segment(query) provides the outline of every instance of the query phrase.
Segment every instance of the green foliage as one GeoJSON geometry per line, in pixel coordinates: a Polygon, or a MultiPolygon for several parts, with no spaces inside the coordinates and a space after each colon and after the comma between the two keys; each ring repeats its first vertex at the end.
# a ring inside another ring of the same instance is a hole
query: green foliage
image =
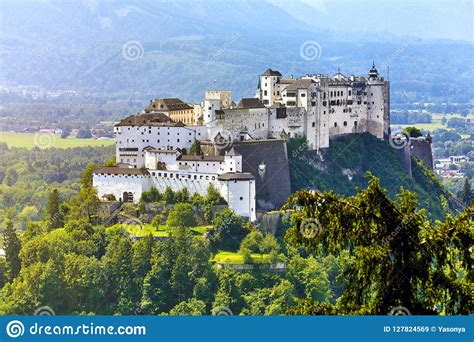
{"type": "Polygon", "coordinates": [[[58,188],[61,201],[66,201],[78,194],[80,190],[79,183],[83,169],[92,162],[103,164],[114,152],[113,147],[84,147],[63,149],[56,148],[27,150],[23,148],[0,148],[0,180],[2,172],[6,172],[10,169],[15,170],[18,177],[14,184],[8,185],[4,182],[0,182],[0,221],[7,217],[14,221],[17,228],[22,231],[29,221],[39,219],[45,215],[45,207],[53,190],[58,188]]]}
{"type": "Polygon", "coordinates": [[[7,220],[6,227],[3,233],[3,239],[6,261],[7,273],[8,277],[7,278],[11,281],[17,277],[20,271],[21,267],[21,260],[20,256],[21,246],[21,242],[18,236],[14,227],[13,222],[7,220]]]}
{"type": "Polygon", "coordinates": [[[173,316],[198,316],[206,314],[206,304],[202,301],[195,298],[191,298],[187,300],[182,302],[181,302],[172,309],[170,310],[169,314],[173,316]]]}
{"type": "Polygon", "coordinates": [[[242,241],[239,248],[239,253],[243,255],[245,264],[252,262],[252,253],[267,254],[271,254],[271,261],[274,262],[277,260],[278,255],[279,247],[278,243],[273,235],[269,234],[264,236],[260,231],[252,231],[248,233],[242,241]]]}
{"type": "Polygon", "coordinates": [[[221,196],[219,192],[212,183],[208,187],[206,195],[204,198],[205,208],[205,212],[204,216],[208,222],[212,221],[212,217],[211,212],[213,207],[217,205],[222,205],[227,204],[227,203],[223,197],[221,196]]]}
{"type": "Polygon", "coordinates": [[[162,199],[162,196],[158,190],[154,187],[153,186],[150,190],[142,193],[140,201],[145,203],[149,203],[158,202],[162,199]]]}
{"type": "Polygon", "coordinates": [[[193,297],[193,293],[200,295],[201,299],[197,299],[201,302],[203,295],[202,290],[205,288],[212,291],[205,296],[207,296],[214,291],[212,286],[213,278],[213,272],[209,263],[210,255],[209,243],[200,237],[193,237],[191,233],[186,229],[178,228],[170,236],[167,240],[158,242],[156,248],[153,252],[151,259],[151,270],[144,279],[143,292],[141,303],[141,307],[144,313],[151,314],[156,314],[162,312],[168,312],[173,309],[176,305],[193,297]],[[211,283],[203,284],[203,277],[209,280],[211,283]],[[196,287],[200,288],[199,292],[196,287]]]}
{"type": "Polygon", "coordinates": [[[416,127],[412,126],[408,126],[410,127],[405,127],[402,132],[406,134],[410,137],[415,138],[420,137],[423,135],[421,131],[421,130],[416,127]]]}
{"type": "Polygon", "coordinates": [[[424,210],[417,210],[417,202],[413,193],[402,191],[395,200],[391,200],[380,186],[379,179],[372,177],[366,189],[351,197],[339,197],[333,193],[323,193],[303,191],[298,192],[290,197],[284,209],[294,208],[291,218],[292,224],[286,235],[287,242],[296,247],[303,247],[312,252],[340,256],[344,253],[350,252],[351,259],[346,265],[342,272],[341,278],[345,279],[345,289],[338,303],[339,313],[378,314],[387,314],[392,308],[400,305],[409,309],[412,314],[434,314],[443,312],[450,314],[465,314],[472,310],[472,293],[469,289],[468,279],[472,279],[472,262],[469,249],[473,242],[472,220],[470,208],[454,219],[448,214],[444,222],[431,223],[427,218],[424,210]],[[313,222],[312,227],[321,227],[313,234],[307,234],[307,222],[313,222]],[[455,255],[456,263],[451,261],[455,255]]]}
{"type": "Polygon", "coordinates": [[[185,203],[177,203],[169,212],[167,221],[167,225],[171,227],[193,227],[197,225],[197,218],[191,204],[185,203]]]}
{"type": "Polygon", "coordinates": [[[93,183],[93,171],[100,166],[99,164],[95,163],[91,163],[85,169],[81,178],[81,186],[83,189],[87,188],[92,187],[93,183]]]}
{"type": "Polygon", "coordinates": [[[164,200],[166,204],[172,204],[176,203],[175,193],[173,191],[170,187],[167,187],[164,192],[163,195],[163,200],[164,200]]]}
{"type": "Polygon", "coordinates": [[[188,203],[190,199],[190,195],[188,189],[186,188],[182,188],[182,189],[176,192],[175,195],[175,199],[176,203],[188,203]]]}
{"type": "Polygon", "coordinates": [[[474,202],[474,197],[473,192],[471,188],[471,185],[468,178],[465,178],[464,181],[463,187],[460,193],[460,196],[459,196],[461,200],[464,204],[469,205],[474,202]]]}
{"type": "Polygon", "coordinates": [[[192,155],[200,155],[202,154],[200,142],[199,140],[194,140],[194,141],[191,147],[190,146],[189,154],[192,155]]]}
{"type": "Polygon", "coordinates": [[[239,246],[242,239],[243,239],[247,232],[244,228],[241,217],[236,214],[230,209],[226,208],[216,214],[213,223],[213,229],[210,238],[213,245],[216,248],[231,250],[236,250],[239,246]]]}
{"type": "Polygon", "coordinates": [[[49,230],[54,229],[62,227],[64,224],[64,214],[60,206],[60,197],[59,192],[56,188],[51,192],[45,211],[45,215],[44,219],[49,230]]]}
{"type": "Polygon", "coordinates": [[[314,257],[303,258],[300,256],[295,256],[288,262],[288,276],[290,280],[295,286],[295,290],[299,298],[307,298],[315,301],[322,302],[330,300],[330,284],[326,270],[326,268],[320,263],[316,261],[314,257]]]}
{"type": "Polygon", "coordinates": [[[331,140],[331,147],[323,153],[324,163],[315,154],[307,151],[307,144],[304,138],[292,138],[288,143],[288,154],[290,161],[290,175],[292,191],[304,189],[313,189],[321,191],[333,191],[337,194],[349,196],[357,194],[357,189],[362,188],[366,185],[365,174],[369,172],[380,179],[381,186],[387,189],[389,197],[395,198],[401,187],[416,193],[419,199],[421,208],[426,208],[432,220],[444,218],[445,211],[441,204],[440,196],[447,197],[448,195],[446,191],[433,173],[421,162],[413,160],[412,165],[413,178],[408,175],[402,164],[397,150],[391,147],[386,141],[382,141],[368,133],[350,135],[331,140]]]}

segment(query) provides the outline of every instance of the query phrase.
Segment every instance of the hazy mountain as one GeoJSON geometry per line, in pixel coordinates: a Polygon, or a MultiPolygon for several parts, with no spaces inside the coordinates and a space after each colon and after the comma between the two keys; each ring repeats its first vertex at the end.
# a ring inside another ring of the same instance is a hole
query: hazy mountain
{"type": "Polygon", "coordinates": [[[432,0],[329,0],[267,0],[311,27],[329,29],[339,32],[338,38],[353,41],[364,39],[375,41],[386,38],[387,34],[399,36],[411,36],[428,39],[446,39],[474,41],[474,4],[472,0],[458,0],[454,1],[432,0]]]}
{"type": "MultiPolygon", "coordinates": [[[[290,2],[277,0],[265,1],[248,0],[238,1],[208,0],[186,1],[121,0],[115,1],[61,1],[57,0],[29,1],[2,0],[1,4],[0,57],[0,83],[9,87],[23,85],[49,90],[74,90],[106,99],[117,96],[145,103],[151,97],[179,96],[186,100],[199,101],[207,88],[233,89],[235,98],[252,95],[256,86],[258,73],[271,66],[285,74],[318,73],[335,73],[339,68],[346,74],[366,74],[374,59],[381,73],[387,75],[389,64],[392,83],[392,100],[397,101],[444,101],[467,102],[474,97],[472,83],[474,75],[472,64],[473,44],[469,42],[426,40],[414,36],[406,22],[418,20],[420,27],[426,28],[426,2],[422,2],[414,8],[405,7],[395,14],[411,13],[406,19],[382,20],[393,7],[366,0],[361,4],[351,1],[324,1],[322,8],[309,1],[290,2]],[[300,54],[305,43],[310,45],[317,51],[314,59],[300,54]]],[[[468,14],[464,13],[452,30],[456,32],[468,14]]],[[[431,27],[444,27],[444,24],[432,23],[431,27]]],[[[454,23],[450,14],[446,20],[454,23]]]]}

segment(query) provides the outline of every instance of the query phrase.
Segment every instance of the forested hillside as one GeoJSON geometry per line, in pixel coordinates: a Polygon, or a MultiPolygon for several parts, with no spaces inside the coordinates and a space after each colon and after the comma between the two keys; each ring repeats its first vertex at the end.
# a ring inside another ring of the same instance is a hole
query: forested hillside
{"type": "Polygon", "coordinates": [[[60,149],[56,148],[42,149],[37,148],[30,150],[23,148],[9,148],[4,144],[0,144],[0,227],[4,227],[3,220],[7,218],[14,220],[18,229],[24,229],[28,221],[40,219],[44,213],[45,206],[52,190],[57,188],[62,199],[64,200],[72,197],[79,192],[79,180],[86,167],[91,163],[98,163],[102,164],[114,156],[114,147],[96,147],[60,149]]]}
{"type": "Polygon", "coordinates": [[[349,135],[331,141],[330,148],[323,153],[323,161],[314,153],[308,152],[303,138],[289,140],[288,151],[290,163],[290,174],[292,186],[292,191],[308,188],[316,189],[320,191],[333,191],[338,194],[347,196],[356,194],[357,188],[364,188],[367,183],[367,172],[371,172],[375,176],[380,178],[381,186],[388,190],[388,195],[392,198],[400,192],[400,188],[412,191],[416,194],[421,208],[427,209],[430,219],[437,219],[443,217],[446,211],[444,204],[447,196],[447,192],[433,173],[422,163],[416,160],[412,161],[412,178],[408,175],[402,164],[397,150],[391,147],[387,141],[382,141],[367,133],[358,135],[349,135]]]}

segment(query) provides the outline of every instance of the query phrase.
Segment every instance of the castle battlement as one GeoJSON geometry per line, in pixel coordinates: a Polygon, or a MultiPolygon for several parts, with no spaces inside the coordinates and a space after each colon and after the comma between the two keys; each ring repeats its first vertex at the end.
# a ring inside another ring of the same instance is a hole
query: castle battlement
{"type": "MultiPolygon", "coordinates": [[[[345,134],[368,132],[381,139],[389,136],[390,83],[379,75],[373,64],[367,76],[346,76],[339,72],[332,77],[321,75],[305,75],[298,78],[286,78],[278,71],[268,69],[259,76],[259,84],[254,98],[243,98],[237,103],[233,102],[231,92],[226,90],[206,90],[203,104],[188,104],[176,98],[152,100],[144,113],[128,116],[115,125],[114,130],[116,141],[116,163],[121,167],[97,169],[94,174],[94,183],[100,196],[112,194],[122,201],[138,201],[142,193],[154,187],[161,191],[169,187],[175,191],[186,188],[192,193],[205,194],[210,184],[215,185],[234,211],[253,220],[256,216],[255,174],[242,171],[242,156],[228,147],[239,142],[279,141],[298,136],[306,136],[309,149],[317,150],[330,147],[330,138],[345,134]],[[196,141],[213,143],[217,149],[229,151],[224,155],[189,155],[188,151],[196,141]]],[[[265,205],[270,202],[265,198],[265,205]]]]}

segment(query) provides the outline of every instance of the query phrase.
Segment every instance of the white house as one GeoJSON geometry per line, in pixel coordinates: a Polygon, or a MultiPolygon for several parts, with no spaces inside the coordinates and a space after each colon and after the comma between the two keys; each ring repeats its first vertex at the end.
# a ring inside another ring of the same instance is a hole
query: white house
{"type": "Polygon", "coordinates": [[[99,198],[103,198],[107,195],[114,195],[117,200],[128,202],[138,202],[143,192],[148,191],[153,187],[163,193],[169,186],[174,192],[186,188],[191,194],[198,193],[204,196],[212,183],[227,202],[230,208],[240,215],[254,221],[256,217],[255,178],[251,173],[242,173],[242,156],[238,154],[232,149],[223,156],[196,156],[183,154],[176,150],[159,149],[148,147],[144,149],[144,167],[140,168],[130,167],[100,167],[94,171],[93,184],[97,189],[99,198]]]}

